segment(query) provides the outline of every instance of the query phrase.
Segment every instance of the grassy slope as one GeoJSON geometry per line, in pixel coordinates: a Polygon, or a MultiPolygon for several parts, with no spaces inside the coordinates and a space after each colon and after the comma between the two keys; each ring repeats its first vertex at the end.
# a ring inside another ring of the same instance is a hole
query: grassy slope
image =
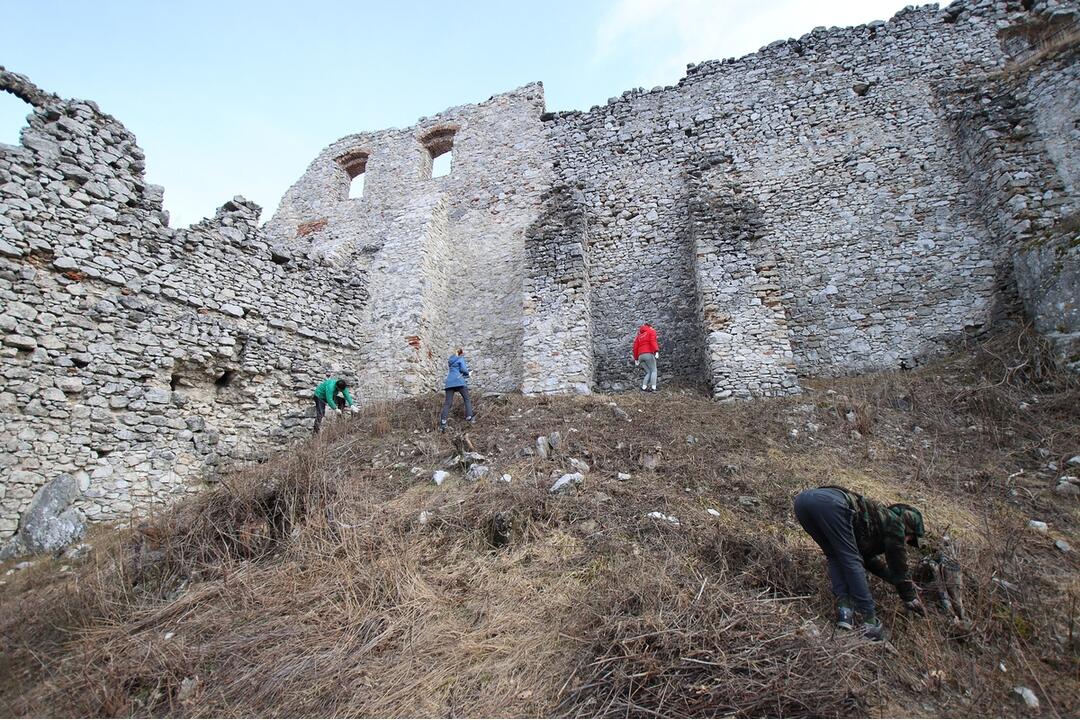
{"type": "Polygon", "coordinates": [[[586,715],[1024,715],[1011,687],[1029,685],[1041,699],[1040,715],[1075,716],[1080,708],[1077,551],[1078,503],[1055,496],[1048,464],[1080,453],[1080,396],[1075,383],[1044,368],[1037,343],[1015,336],[917,372],[817,383],[800,397],[724,406],[683,393],[569,398],[492,398],[478,403],[481,421],[465,435],[432,433],[436,397],[381,406],[364,418],[347,418],[314,442],[300,444],[135,530],[98,532],[92,557],[62,573],[63,560],[46,560],[8,577],[0,592],[0,715],[274,715],[477,716],[586,715]],[[907,619],[891,589],[872,581],[893,642],[879,646],[830,629],[831,605],[820,552],[796,526],[790,508],[799,489],[836,482],[883,500],[909,502],[923,508],[931,537],[950,529],[964,562],[971,633],[960,638],[937,609],[926,619],[907,619]],[[468,483],[459,469],[441,488],[430,484],[431,471],[469,444],[488,457],[490,476],[468,483]],[[590,464],[583,488],[571,497],[548,494],[553,477],[570,470],[570,456],[590,464]],[[498,551],[489,545],[491,519],[499,511],[513,515],[513,541],[498,551]],[[550,460],[522,454],[538,437],[558,430],[565,447],[550,460]],[[1031,516],[1051,523],[1048,536],[1025,528],[1031,516]],[[679,526],[644,517],[654,510],[679,518],[679,526]],[[1064,555],[1052,545],[1064,538],[1077,549],[1064,555]],[[655,472],[641,467],[646,454],[659,457],[655,472]]]}

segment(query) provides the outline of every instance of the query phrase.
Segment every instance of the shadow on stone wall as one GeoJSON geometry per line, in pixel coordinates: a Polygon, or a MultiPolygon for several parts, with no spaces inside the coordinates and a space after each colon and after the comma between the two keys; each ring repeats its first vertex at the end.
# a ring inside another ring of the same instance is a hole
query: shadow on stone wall
{"type": "Polygon", "coordinates": [[[695,287],[693,242],[689,228],[688,198],[685,194],[672,204],[658,209],[630,208],[628,222],[640,221],[645,228],[654,223],[669,228],[671,236],[664,238],[647,230],[638,236],[605,229],[603,247],[593,246],[592,253],[606,253],[605,264],[591,263],[591,290],[593,350],[597,390],[620,391],[634,388],[640,383],[641,370],[633,365],[632,348],[639,326],[647,321],[656,329],[661,350],[658,373],[660,384],[699,388],[704,386],[705,374],[703,329],[699,320],[697,292],[695,287]]]}
{"type": "Polygon", "coordinates": [[[557,186],[544,195],[541,215],[525,230],[525,265],[523,316],[523,393],[590,392],[594,382],[588,252],[588,228],[582,202],[582,194],[565,186],[557,186]]]}

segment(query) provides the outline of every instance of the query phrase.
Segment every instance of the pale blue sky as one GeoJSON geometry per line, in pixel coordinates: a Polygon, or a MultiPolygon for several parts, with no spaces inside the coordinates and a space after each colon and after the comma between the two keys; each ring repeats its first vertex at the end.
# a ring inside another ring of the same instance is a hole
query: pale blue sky
{"type": "MultiPolygon", "coordinates": [[[[29,76],[39,86],[62,96],[92,99],[133,131],[147,155],[148,180],[165,186],[165,203],[175,228],[196,222],[237,193],[261,204],[267,221],[281,196],[321,148],[351,132],[406,126],[453,105],[475,102],[535,80],[544,81],[548,110],[587,109],[631,87],[675,84],[688,63],[744,55],[778,39],[800,36],[817,26],[852,25],[890,17],[906,3],[901,0],[555,0],[533,3],[487,0],[472,2],[253,2],[207,2],[0,0],[0,65],[29,76]]],[[[0,142],[14,143],[28,107],[0,92],[0,142]]]]}

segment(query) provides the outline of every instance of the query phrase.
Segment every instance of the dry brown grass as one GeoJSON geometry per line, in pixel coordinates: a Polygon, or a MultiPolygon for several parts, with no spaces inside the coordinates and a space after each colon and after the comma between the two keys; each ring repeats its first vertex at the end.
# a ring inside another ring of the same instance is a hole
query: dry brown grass
{"type": "Polygon", "coordinates": [[[1073,716],[1080,707],[1080,643],[1074,638],[1080,592],[1075,556],[1052,548],[1057,537],[1077,545],[1078,508],[1055,497],[1046,464],[1080,453],[1077,385],[1053,372],[1037,339],[1021,331],[920,371],[820,383],[800,397],[723,406],[690,394],[528,399],[512,395],[478,402],[479,424],[464,434],[432,432],[436,396],[395,403],[328,425],[323,434],[244,471],[138,529],[98,533],[93,556],[67,574],[47,558],[0,589],[0,715],[456,716],[979,715],[1023,715],[1010,690],[1015,684],[1033,687],[1046,715],[1073,716]],[[879,646],[830,629],[831,605],[819,552],[791,518],[791,499],[800,489],[837,481],[881,499],[923,506],[931,536],[950,530],[965,566],[970,629],[960,635],[940,611],[911,621],[885,585],[873,585],[893,642],[879,646]],[[441,488],[430,485],[430,472],[468,447],[488,455],[489,477],[469,484],[459,468],[441,488]],[[569,470],[569,456],[591,464],[582,492],[565,498],[547,494],[553,476],[569,470]],[[549,461],[522,453],[539,435],[559,430],[566,448],[549,461]],[[498,551],[489,544],[489,524],[498,511],[514,517],[513,542],[498,551]],[[1032,515],[1051,522],[1051,535],[1037,535],[1024,527],[1032,515]],[[653,510],[676,516],[679,526],[644,517],[653,510]],[[647,453],[661,457],[655,473],[639,466],[647,453]],[[628,413],[630,422],[614,415],[611,400],[628,413]]]}
{"type": "Polygon", "coordinates": [[[1008,64],[996,73],[991,74],[991,77],[1000,78],[1009,81],[1014,81],[1023,77],[1025,73],[1045,61],[1054,59],[1068,52],[1075,52],[1080,43],[1080,28],[1074,23],[1055,27],[1051,25],[1036,25],[1029,29],[1029,40],[1032,44],[1032,49],[1019,60],[1008,64]]]}

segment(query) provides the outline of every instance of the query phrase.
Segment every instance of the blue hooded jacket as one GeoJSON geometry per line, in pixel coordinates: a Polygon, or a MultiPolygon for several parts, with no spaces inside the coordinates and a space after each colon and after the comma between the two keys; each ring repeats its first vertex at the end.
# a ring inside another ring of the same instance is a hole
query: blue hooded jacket
{"type": "Polygon", "coordinates": [[[468,367],[464,357],[457,355],[453,355],[448,360],[449,369],[444,386],[447,390],[448,389],[466,386],[469,373],[468,367]]]}

